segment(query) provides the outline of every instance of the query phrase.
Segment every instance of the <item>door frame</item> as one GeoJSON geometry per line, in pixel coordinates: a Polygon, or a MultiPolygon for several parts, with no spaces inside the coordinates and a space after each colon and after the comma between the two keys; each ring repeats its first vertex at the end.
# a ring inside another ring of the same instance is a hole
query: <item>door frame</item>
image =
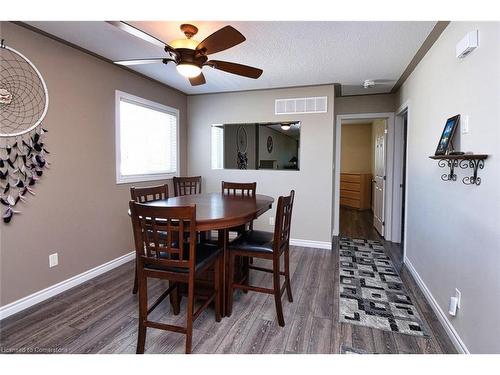
{"type": "Polygon", "coordinates": [[[405,191],[404,197],[405,198],[403,203],[400,189],[397,189],[397,198],[395,199],[394,210],[396,217],[393,223],[393,232],[400,241],[401,223],[404,223],[403,245],[403,263],[406,263],[406,255],[408,232],[408,193],[409,179],[408,166],[409,154],[408,150],[409,146],[410,114],[410,101],[406,101],[399,107],[395,113],[395,131],[396,133],[394,158],[395,162],[394,171],[394,188],[398,187],[403,180],[402,169],[403,171],[403,159],[404,151],[403,146],[404,142],[403,121],[403,114],[406,114],[407,118],[406,133],[407,131],[406,144],[406,160],[404,160],[406,167],[404,179],[405,183],[404,187],[405,191]],[[404,217],[401,217],[401,211],[404,203],[405,208],[404,217]]]}
{"type": "Polygon", "coordinates": [[[391,241],[393,235],[392,226],[393,217],[392,212],[393,210],[392,203],[394,183],[393,179],[394,165],[394,139],[395,117],[394,112],[384,112],[380,113],[366,113],[342,114],[336,116],[335,143],[335,154],[334,177],[335,175],[333,204],[334,218],[333,222],[332,235],[337,237],[339,234],[340,201],[340,182],[341,148],[341,135],[342,121],[349,119],[385,119],[387,124],[385,156],[386,178],[384,200],[384,220],[385,222],[383,235],[386,240],[391,241]]]}

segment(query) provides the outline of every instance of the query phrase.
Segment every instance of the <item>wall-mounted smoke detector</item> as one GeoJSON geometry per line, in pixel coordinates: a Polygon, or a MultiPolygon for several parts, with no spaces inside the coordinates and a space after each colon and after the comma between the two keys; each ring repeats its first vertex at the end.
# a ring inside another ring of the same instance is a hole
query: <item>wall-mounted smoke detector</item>
{"type": "Polygon", "coordinates": [[[367,79],[367,80],[364,81],[363,86],[366,90],[367,89],[371,88],[375,86],[375,82],[372,80],[367,79]]]}

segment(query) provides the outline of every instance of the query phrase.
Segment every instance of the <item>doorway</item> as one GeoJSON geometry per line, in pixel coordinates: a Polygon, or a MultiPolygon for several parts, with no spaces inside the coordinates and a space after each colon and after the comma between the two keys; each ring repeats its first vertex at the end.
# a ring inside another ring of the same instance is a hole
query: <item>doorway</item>
{"type": "MultiPolygon", "coordinates": [[[[378,113],[346,114],[336,116],[335,167],[333,222],[332,235],[337,236],[344,233],[340,233],[340,216],[346,212],[344,203],[341,205],[341,182],[345,183],[351,176],[341,176],[343,124],[347,125],[355,123],[372,123],[377,120],[382,123],[381,132],[378,136],[378,143],[376,142],[377,136],[373,136],[373,147],[371,155],[373,157],[372,166],[368,173],[372,176],[371,181],[368,185],[371,191],[371,202],[368,210],[360,210],[356,212],[349,211],[350,215],[345,219],[353,222],[352,226],[358,229],[365,237],[369,235],[373,236],[377,239],[383,238],[387,241],[393,241],[393,188],[394,181],[393,177],[394,167],[394,112],[378,113]],[[377,172],[374,168],[375,164],[375,152],[376,148],[379,162],[377,172]],[[373,194],[377,190],[377,197],[373,194]],[[377,224],[377,230],[373,224],[377,224]],[[367,229],[364,233],[362,228],[367,229]]],[[[347,196],[344,191],[342,201],[345,203],[347,196]]],[[[360,183],[363,177],[359,176],[356,183],[360,183]]],[[[377,133],[373,132],[372,136],[377,133]]]]}
{"type": "Polygon", "coordinates": [[[378,240],[384,236],[385,217],[384,202],[385,198],[386,166],[386,138],[387,120],[383,118],[363,118],[359,119],[345,119],[341,121],[340,164],[340,185],[339,232],[341,236],[378,240]]]}

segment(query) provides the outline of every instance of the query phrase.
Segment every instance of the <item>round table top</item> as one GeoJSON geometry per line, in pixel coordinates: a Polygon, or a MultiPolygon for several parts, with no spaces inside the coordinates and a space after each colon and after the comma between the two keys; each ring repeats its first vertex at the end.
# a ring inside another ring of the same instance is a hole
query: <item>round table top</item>
{"type": "Polygon", "coordinates": [[[165,200],[160,200],[149,202],[146,204],[157,207],[169,207],[184,206],[196,204],[196,226],[198,231],[225,229],[244,224],[256,218],[271,208],[274,199],[269,196],[257,194],[255,198],[248,197],[224,195],[219,192],[217,193],[208,193],[204,194],[188,195],[177,197],[170,197],[165,200]]]}

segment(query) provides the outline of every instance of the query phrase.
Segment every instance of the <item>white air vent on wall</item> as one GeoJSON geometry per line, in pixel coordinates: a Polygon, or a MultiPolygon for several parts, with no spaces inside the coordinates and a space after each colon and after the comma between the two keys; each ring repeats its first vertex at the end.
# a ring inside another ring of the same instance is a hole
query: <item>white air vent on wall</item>
{"type": "Polygon", "coordinates": [[[317,113],[327,113],[327,96],[321,97],[294,98],[284,99],[275,99],[275,115],[286,114],[294,114],[317,113]]]}

